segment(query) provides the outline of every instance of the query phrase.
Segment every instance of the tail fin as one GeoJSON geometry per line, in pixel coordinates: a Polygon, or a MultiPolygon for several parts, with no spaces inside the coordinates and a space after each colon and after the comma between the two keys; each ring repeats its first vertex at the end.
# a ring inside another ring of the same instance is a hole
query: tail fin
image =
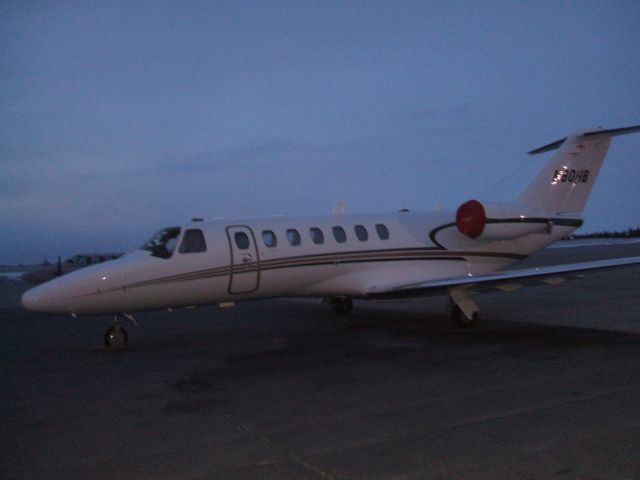
{"type": "Polygon", "coordinates": [[[611,137],[640,131],[640,125],[615,129],[598,129],[579,132],[552,143],[528,152],[533,155],[557,149],[559,150],[549,161],[530,185],[518,198],[519,203],[529,206],[542,213],[553,215],[563,214],[574,215],[579,215],[582,211],[596,179],[597,175],[610,143],[611,137]]]}

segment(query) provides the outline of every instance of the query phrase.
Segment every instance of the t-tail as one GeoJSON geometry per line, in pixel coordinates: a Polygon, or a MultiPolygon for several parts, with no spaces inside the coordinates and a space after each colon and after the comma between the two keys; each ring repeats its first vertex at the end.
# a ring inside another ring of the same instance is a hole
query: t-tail
{"type": "Polygon", "coordinates": [[[533,155],[557,149],[557,153],[553,156],[529,186],[518,198],[518,202],[548,216],[580,216],[594,184],[603,161],[606,155],[612,136],[640,132],[640,125],[628,127],[613,129],[596,129],[578,132],[527,153],[533,155]]]}

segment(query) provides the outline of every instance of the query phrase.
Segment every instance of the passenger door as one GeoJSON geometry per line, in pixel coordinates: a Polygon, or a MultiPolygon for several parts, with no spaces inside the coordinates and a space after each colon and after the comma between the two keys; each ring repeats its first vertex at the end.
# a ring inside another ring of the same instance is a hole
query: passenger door
{"type": "Polygon", "coordinates": [[[260,264],[255,237],[252,231],[248,226],[242,225],[233,225],[226,228],[230,249],[230,274],[228,292],[231,294],[244,294],[253,292],[257,290],[259,285],[260,269],[260,264]]]}

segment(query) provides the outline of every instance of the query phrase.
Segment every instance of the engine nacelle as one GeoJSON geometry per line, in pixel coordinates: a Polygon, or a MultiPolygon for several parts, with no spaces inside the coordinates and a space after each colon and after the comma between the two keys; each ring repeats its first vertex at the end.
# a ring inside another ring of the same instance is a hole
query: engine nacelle
{"type": "Polygon", "coordinates": [[[470,200],[460,205],[456,213],[456,225],[460,233],[472,239],[491,241],[492,240],[506,240],[521,237],[529,234],[550,232],[551,224],[549,219],[538,216],[536,212],[525,206],[519,205],[496,203],[482,203],[476,200],[470,200]]]}

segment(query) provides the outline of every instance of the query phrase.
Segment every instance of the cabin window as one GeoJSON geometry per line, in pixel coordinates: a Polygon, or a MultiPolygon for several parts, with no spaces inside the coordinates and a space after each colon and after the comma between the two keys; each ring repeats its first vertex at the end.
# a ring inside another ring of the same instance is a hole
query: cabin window
{"type": "Polygon", "coordinates": [[[141,247],[141,249],[149,251],[156,257],[165,259],[170,258],[176,246],[178,237],[181,230],[177,227],[170,227],[161,230],[158,232],[141,247]]]}
{"type": "Polygon", "coordinates": [[[271,248],[275,247],[277,244],[277,240],[276,236],[274,232],[270,230],[266,230],[262,232],[262,236],[264,244],[268,247],[271,248]]]}
{"type": "Polygon", "coordinates": [[[241,250],[245,250],[249,248],[250,244],[250,242],[249,238],[247,234],[243,232],[238,232],[234,233],[234,238],[237,248],[241,250]]]}
{"type": "Polygon", "coordinates": [[[297,246],[301,244],[301,237],[298,231],[294,229],[288,229],[286,232],[287,237],[289,244],[293,246],[297,246]]]}
{"type": "Polygon", "coordinates": [[[323,233],[319,228],[313,227],[314,228],[310,228],[310,236],[314,244],[320,244],[324,243],[324,237],[323,233]]]}
{"type": "Polygon", "coordinates": [[[389,238],[389,232],[386,226],[382,224],[376,224],[375,228],[378,236],[381,240],[388,240],[389,238]]]}
{"type": "Polygon", "coordinates": [[[339,243],[342,243],[346,242],[346,233],[345,231],[342,227],[338,226],[334,226],[332,229],[335,240],[339,243]]]}
{"type": "Polygon", "coordinates": [[[365,227],[361,225],[356,225],[354,228],[356,236],[360,241],[367,241],[368,239],[368,233],[365,227]]]}
{"type": "Polygon", "coordinates": [[[198,229],[189,229],[185,231],[179,251],[181,253],[197,253],[206,251],[206,244],[204,236],[202,231],[198,229]]]}

